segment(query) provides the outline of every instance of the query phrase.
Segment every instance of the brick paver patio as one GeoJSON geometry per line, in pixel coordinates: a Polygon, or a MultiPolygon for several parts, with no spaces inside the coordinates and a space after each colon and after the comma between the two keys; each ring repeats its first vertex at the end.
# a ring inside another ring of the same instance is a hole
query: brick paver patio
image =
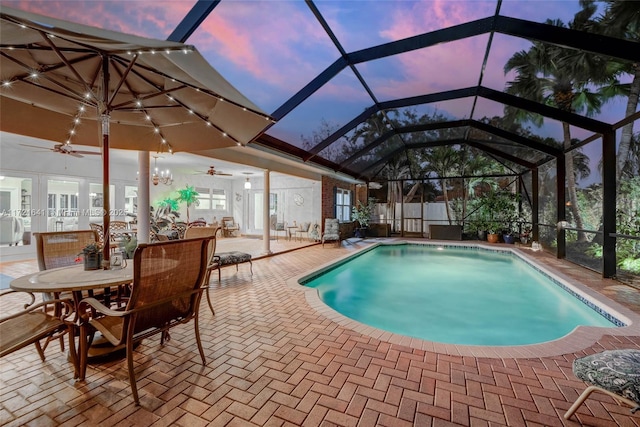
{"type": "MultiPolygon", "coordinates": [[[[631,415],[629,409],[602,395],[593,395],[569,422],[561,417],[586,386],[571,373],[571,363],[576,357],[612,348],[640,348],[640,336],[606,335],[582,350],[545,357],[501,358],[454,355],[396,344],[358,332],[331,320],[310,306],[303,291],[289,285],[288,280],[354,251],[368,243],[354,243],[340,248],[315,246],[254,261],[252,277],[247,269],[223,269],[221,285],[214,276],[211,282],[215,316],[202,303],[200,328],[208,364],[201,366],[191,324],[172,330],[171,340],[161,348],[158,339],[147,339],[138,349],[134,358],[142,406],[134,407],[123,360],[89,366],[85,382],[76,382],[65,356],[55,345],[50,346],[43,364],[32,346],[0,359],[0,426],[96,425],[107,426],[406,426],[558,426],[563,425],[640,426],[640,414],[631,415]]],[[[576,267],[558,263],[564,274],[581,276],[601,292],[639,313],[637,291],[576,267]]]]}

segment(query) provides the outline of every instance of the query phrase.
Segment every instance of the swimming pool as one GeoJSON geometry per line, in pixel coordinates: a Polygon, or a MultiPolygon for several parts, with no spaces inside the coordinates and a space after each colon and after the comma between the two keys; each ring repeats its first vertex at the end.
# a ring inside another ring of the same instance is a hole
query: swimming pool
{"type": "Polygon", "coordinates": [[[337,312],[357,321],[386,331],[436,342],[467,345],[511,346],[541,343],[557,339],[571,333],[579,324],[609,328],[625,325],[605,309],[586,301],[571,288],[547,275],[509,251],[489,250],[478,247],[439,246],[419,244],[394,244],[377,246],[316,275],[303,279],[300,283],[307,287],[315,288],[322,301],[337,312]]]}

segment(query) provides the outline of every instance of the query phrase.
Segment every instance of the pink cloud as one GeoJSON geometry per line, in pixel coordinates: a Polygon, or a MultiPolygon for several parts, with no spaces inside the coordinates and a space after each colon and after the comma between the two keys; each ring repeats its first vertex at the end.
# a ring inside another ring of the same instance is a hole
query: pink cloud
{"type": "Polygon", "coordinates": [[[3,5],[27,11],[68,21],[115,31],[146,37],[165,39],[192,7],[192,3],[181,1],[176,2],[164,1],[129,1],[113,2],[91,1],[64,1],[23,0],[19,1],[4,1],[3,5]]]}
{"type": "Polygon", "coordinates": [[[301,87],[316,74],[320,71],[307,61],[301,53],[305,46],[314,45],[321,38],[326,36],[320,27],[310,19],[310,14],[304,14],[291,2],[271,2],[263,3],[245,2],[223,3],[216,8],[216,13],[210,15],[194,36],[194,42],[201,51],[208,51],[213,55],[222,56],[244,72],[248,73],[257,79],[267,81],[275,87],[291,88],[291,86],[301,87]]]}

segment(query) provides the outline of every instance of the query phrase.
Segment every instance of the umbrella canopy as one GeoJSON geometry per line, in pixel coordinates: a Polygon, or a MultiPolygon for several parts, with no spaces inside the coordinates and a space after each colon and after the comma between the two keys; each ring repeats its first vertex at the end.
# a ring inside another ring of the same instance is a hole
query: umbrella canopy
{"type": "Polygon", "coordinates": [[[116,148],[166,152],[193,151],[246,144],[256,137],[269,123],[270,118],[214,70],[193,46],[172,42],[143,38],[81,25],[2,7],[0,32],[1,130],[66,143],[99,146],[102,142],[99,138],[100,115],[110,115],[111,146],[116,148]]]}
{"type": "Polygon", "coordinates": [[[193,46],[172,42],[149,39],[86,26],[3,7],[0,14],[0,130],[70,144],[102,147],[105,245],[104,259],[109,260],[109,147],[159,152],[196,151],[246,144],[261,133],[271,119],[212,68],[193,46]]]}

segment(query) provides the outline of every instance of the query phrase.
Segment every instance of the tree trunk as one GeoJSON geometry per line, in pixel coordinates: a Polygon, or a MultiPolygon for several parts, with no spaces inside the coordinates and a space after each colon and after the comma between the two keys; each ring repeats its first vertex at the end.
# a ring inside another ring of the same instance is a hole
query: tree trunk
{"type": "Polygon", "coordinates": [[[448,221],[449,225],[452,225],[451,215],[450,212],[448,196],[447,185],[446,179],[442,179],[441,181],[441,185],[443,190],[443,194],[447,216],[448,221]]]}
{"type": "MultiPolygon", "coordinates": [[[[576,226],[579,230],[584,228],[577,201],[576,184],[576,176],[573,161],[573,151],[566,151],[565,156],[567,187],[567,193],[569,197],[570,207],[576,226]]],[[[569,124],[563,122],[564,145],[565,151],[571,146],[571,137],[569,124]]],[[[578,241],[582,242],[587,240],[586,238],[586,234],[582,231],[578,231],[578,241]]]]}
{"type": "Polygon", "coordinates": [[[406,203],[410,203],[418,189],[419,189],[420,183],[421,182],[415,182],[412,187],[408,193],[404,198],[404,202],[406,203]]]}
{"type": "MultiPolygon", "coordinates": [[[[620,143],[618,148],[616,174],[616,182],[619,185],[624,166],[629,156],[630,145],[632,137],[634,121],[633,121],[622,127],[622,130],[620,143]]],[[[640,63],[634,64],[635,72],[634,77],[630,86],[630,91],[625,113],[625,118],[635,113],[638,103],[640,91],[640,63]]]]}

